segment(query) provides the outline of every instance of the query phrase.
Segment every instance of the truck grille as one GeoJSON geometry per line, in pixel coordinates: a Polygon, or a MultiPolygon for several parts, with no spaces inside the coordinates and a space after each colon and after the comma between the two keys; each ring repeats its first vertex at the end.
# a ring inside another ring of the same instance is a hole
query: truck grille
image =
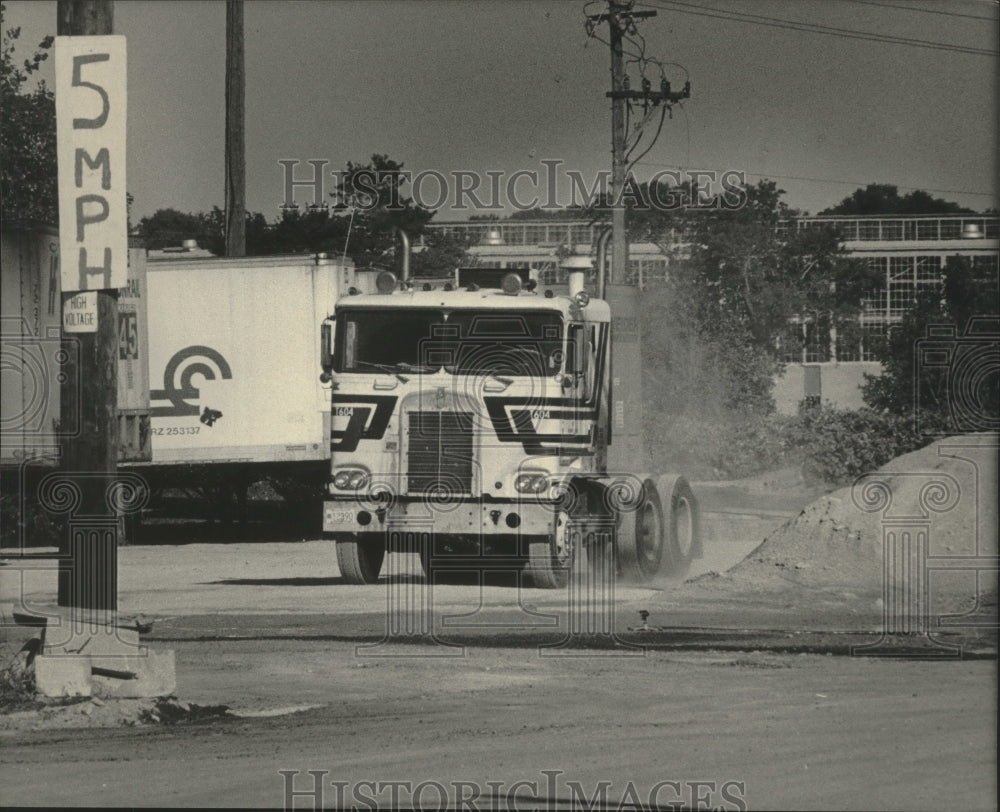
{"type": "Polygon", "coordinates": [[[437,493],[463,495],[471,495],[472,487],[473,453],[472,414],[466,412],[410,412],[409,417],[408,459],[408,492],[415,494],[437,493]]]}

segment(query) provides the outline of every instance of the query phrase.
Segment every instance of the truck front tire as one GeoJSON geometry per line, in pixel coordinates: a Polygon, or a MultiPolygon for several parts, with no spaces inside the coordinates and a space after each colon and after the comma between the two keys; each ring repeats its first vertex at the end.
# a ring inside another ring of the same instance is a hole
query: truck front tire
{"type": "Polygon", "coordinates": [[[385,556],[384,538],[376,533],[375,538],[366,538],[362,533],[347,538],[336,540],[336,551],[338,564],[342,577],[346,583],[354,585],[372,584],[377,582],[385,556]]]}
{"type": "Polygon", "coordinates": [[[547,539],[543,541],[529,543],[527,569],[534,587],[548,589],[562,589],[568,585],[571,562],[570,558],[562,555],[557,551],[554,539],[547,539]]]}

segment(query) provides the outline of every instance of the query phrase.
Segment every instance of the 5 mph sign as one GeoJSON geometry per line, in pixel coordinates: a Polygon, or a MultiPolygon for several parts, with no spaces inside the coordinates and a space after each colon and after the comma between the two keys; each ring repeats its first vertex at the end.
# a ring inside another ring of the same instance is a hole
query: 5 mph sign
{"type": "Polygon", "coordinates": [[[126,42],[125,36],[56,37],[55,50],[55,94],[56,102],[61,271],[62,290],[66,292],[125,287],[128,259],[126,194],[126,42]]]}

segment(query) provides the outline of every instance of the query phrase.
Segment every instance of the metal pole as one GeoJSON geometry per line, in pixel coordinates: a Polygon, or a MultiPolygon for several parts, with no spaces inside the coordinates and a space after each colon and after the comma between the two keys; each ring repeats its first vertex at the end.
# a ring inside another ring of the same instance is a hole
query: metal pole
{"type": "Polygon", "coordinates": [[[627,11],[627,6],[609,0],[609,11],[608,18],[611,52],[612,98],[612,182],[611,186],[612,206],[612,258],[609,281],[614,284],[624,284],[627,278],[628,246],[626,231],[626,209],[621,199],[625,181],[625,99],[621,94],[625,89],[625,73],[622,40],[622,19],[619,13],[627,11]]]}

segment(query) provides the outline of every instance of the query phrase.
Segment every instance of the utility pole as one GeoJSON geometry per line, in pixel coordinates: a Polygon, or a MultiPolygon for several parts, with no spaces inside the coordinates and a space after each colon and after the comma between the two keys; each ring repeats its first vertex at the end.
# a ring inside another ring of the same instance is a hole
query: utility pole
{"type": "MultiPolygon", "coordinates": [[[[117,517],[113,506],[107,504],[106,493],[117,476],[118,444],[117,390],[118,336],[118,291],[114,289],[95,290],[97,297],[97,330],[93,333],[78,333],[63,339],[65,355],[69,360],[62,368],[64,377],[60,385],[60,420],[65,432],[60,443],[60,466],[69,479],[68,488],[77,491],[80,501],[74,513],[88,518],[82,522],[66,522],[61,539],[61,564],[58,574],[58,606],[112,613],[117,610],[117,517]]],[[[57,35],[62,36],[98,36],[113,34],[113,0],[57,0],[57,35]]],[[[62,292],[63,303],[73,296],[73,292],[62,292]]],[[[72,262],[72,258],[63,256],[61,262],[72,262]]]]}
{"type": "MultiPolygon", "coordinates": [[[[610,38],[612,90],[612,250],[611,275],[609,282],[623,284],[627,278],[628,258],[628,248],[626,224],[626,210],[622,198],[625,176],[625,100],[620,94],[625,88],[626,77],[624,65],[622,40],[623,28],[631,22],[626,5],[610,0],[608,18],[610,38]]],[[[655,10],[636,13],[642,17],[655,16],[655,10]]]]}
{"type": "Polygon", "coordinates": [[[608,22],[611,57],[612,90],[605,95],[612,100],[612,187],[610,191],[612,202],[612,262],[608,283],[624,284],[627,278],[628,248],[625,205],[622,196],[625,184],[626,158],[625,105],[628,100],[641,100],[645,103],[670,103],[689,97],[690,85],[686,82],[684,90],[678,93],[671,92],[670,83],[663,79],[659,91],[653,91],[649,82],[643,79],[642,90],[629,90],[623,55],[623,35],[634,28],[636,20],[642,20],[656,16],[656,10],[634,11],[632,1],[608,0],[608,12],[587,16],[590,26],[608,22]]]}
{"type": "Polygon", "coordinates": [[[226,256],[241,257],[246,254],[245,221],[245,79],[244,56],[244,17],[243,0],[226,0],[226,83],[225,96],[226,112],[225,135],[225,240],[226,256]]]}

